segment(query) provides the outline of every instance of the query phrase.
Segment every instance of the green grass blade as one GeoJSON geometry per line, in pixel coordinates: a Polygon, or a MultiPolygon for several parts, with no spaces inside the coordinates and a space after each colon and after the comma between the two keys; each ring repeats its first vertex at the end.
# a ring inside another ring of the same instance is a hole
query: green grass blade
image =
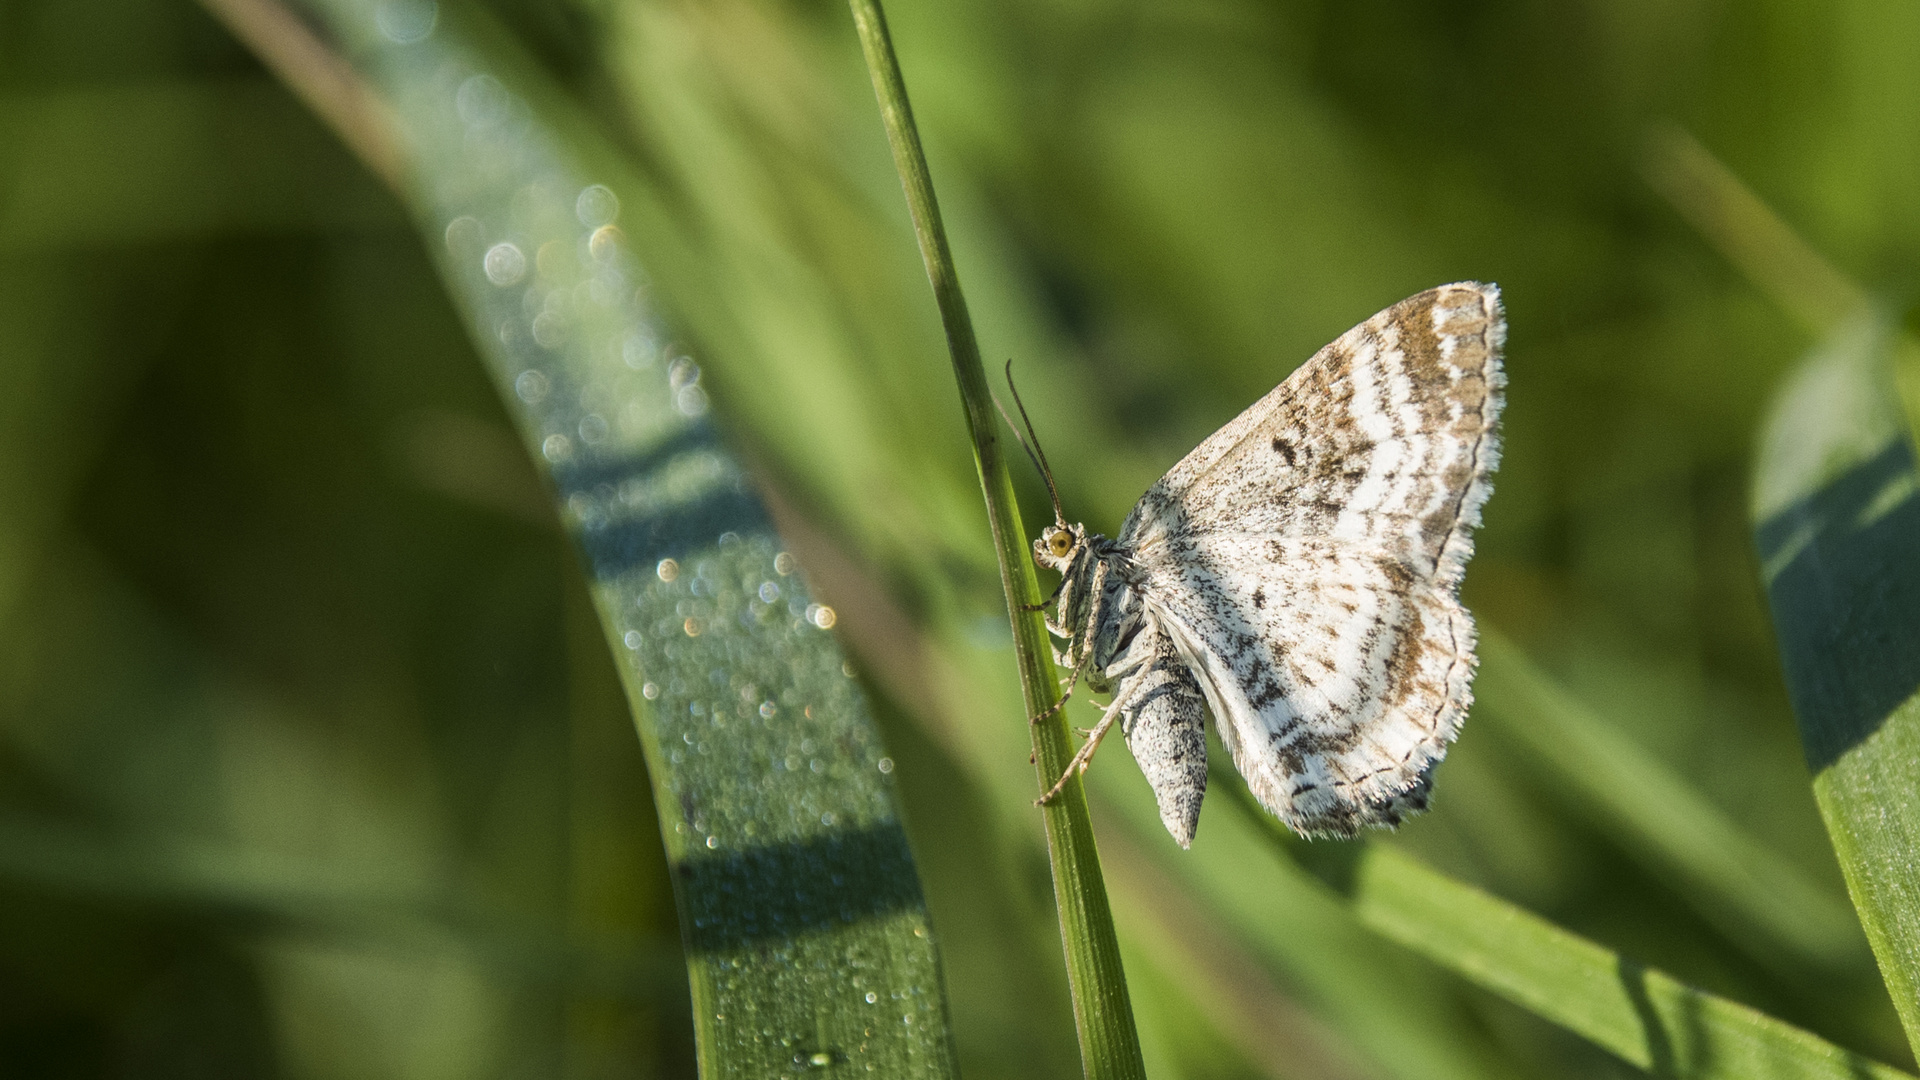
{"type": "Polygon", "coordinates": [[[618,226],[620,198],[579,163],[595,155],[571,142],[586,125],[556,121],[528,104],[531,66],[503,53],[497,36],[483,53],[450,14],[340,0],[322,9],[406,129],[412,204],[453,292],[473,321],[477,341],[588,567],[603,628],[617,656],[645,749],[681,912],[703,1074],[753,1077],[832,1065],[913,1078],[953,1074],[940,969],[917,876],[898,818],[887,758],[851,672],[830,633],[834,613],[813,601],[738,465],[718,443],[697,364],[671,347],[618,226]]]}
{"type": "Polygon", "coordinates": [[[1919,628],[1911,613],[1920,596],[1920,554],[1912,540],[1920,515],[1912,441],[1916,416],[1902,410],[1890,359],[1898,351],[1908,374],[1917,348],[1862,291],[1801,239],[1733,173],[1682,131],[1660,133],[1649,143],[1648,176],[1752,282],[1825,339],[1779,392],[1759,443],[1750,515],[1780,652],[1816,797],[1853,902],[1911,1046],[1920,1049],[1920,810],[1913,795],[1920,787],[1919,628]]]}
{"type": "Polygon", "coordinates": [[[1495,724],[1504,740],[1522,748],[1564,791],[1658,875],[1672,882],[1699,912],[1759,958],[1792,973],[1807,963],[1834,968],[1858,956],[1862,943],[1852,911],[1755,838],[1677,774],[1575,698],[1497,629],[1483,626],[1480,647],[1483,664],[1476,686],[1477,714],[1495,724]]]}
{"type": "Polygon", "coordinates": [[[0,881],[90,902],[143,905],[278,939],[370,946],[401,955],[432,955],[452,947],[506,976],[566,984],[570,988],[638,997],[662,996],[678,974],[651,942],[567,939],[540,924],[479,907],[450,884],[431,889],[372,880],[336,863],[273,855],[238,845],[212,844],[183,835],[143,837],[135,844],[102,831],[16,813],[0,815],[0,881]]]}
{"type": "MultiPolygon", "coordinates": [[[[987,380],[904,85],[879,0],[849,0],[947,338],[993,532],[1003,589],[1011,619],[1027,715],[1053,714],[1030,728],[1041,791],[1064,773],[1073,754],[1065,712],[1052,708],[1059,695],[1049,641],[1038,606],[1040,596],[995,421],[987,380]]],[[[1141,1077],[1145,1075],[1114,924],[1102,877],[1084,791],[1075,777],[1043,812],[1076,1022],[1087,1077],[1141,1077]]]]}
{"type": "Polygon", "coordinates": [[[1901,1078],[1907,1074],[1852,1053],[1750,1008],[1692,988],[1474,888],[1451,879],[1386,846],[1375,844],[1360,852],[1351,877],[1351,896],[1361,922],[1479,985],[1581,1035],[1632,1064],[1659,1076],[1734,1080],[1756,1078],[1901,1078]]]}
{"type": "MultiPolygon", "coordinates": [[[[1903,1073],[1738,1003],[1698,990],[1437,871],[1386,844],[1309,844],[1299,841],[1256,805],[1241,783],[1220,785],[1235,794],[1231,832],[1264,833],[1264,856],[1242,846],[1238,854],[1244,880],[1293,881],[1287,901],[1296,907],[1336,908],[1358,928],[1363,927],[1657,1075],[1707,1080],[1743,1078],[1906,1077],[1903,1073]],[[1321,880],[1315,885],[1299,868],[1305,866],[1321,880]]],[[[1430,1048],[1404,1041],[1421,1028],[1417,1017],[1391,1016],[1373,1045],[1361,1044],[1380,1060],[1398,1065],[1409,1054],[1435,1054],[1412,1070],[1397,1066],[1398,1075],[1467,1075],[1486,1066],[1461,1057],[1458,1047],[1441,1041],[1430,1048]]],[[[1225,915],[1257,941],[1266,897],[1234,892],[1224,877],[1198,883],[1225,915]]],[[[1322,1000],[1330,1012],[1363,1011],[1365,1001],[1322,1000]]],[[[1389,963],[1358,944],[1348,947],[1357,961],[1379,965],[1389,963]]],[[[1319,973],[1317,986],[1338,991],[1342,973],[1319,973]]],[[[1341,920],[1323,913],[1327,932],[1336,932],[1341,920]]],[[[1217,839],[1225,821],[1210,821],[1217,839]]]]}
{"type": "Polygon", "coordinates": [[[1888,366],[1889,353],[1904,344],[1885,316],[1869,312],[1842,324],[1790,378],[1763,433],[1758,457],[1752,518],[1779,647],[1819,805],[1857,910],[1911,1044],[1920,1048],[1920,693],[1920,545],[1920,486],[1907,424],[1895,396],[1888,366]]]}
{"type": "MultiPolygon", "coordinates": [[[[1368,1073],[1400,1080],[1469,1080],[1516,1075],[1475,1029],[1468,1014],[1449,1005],[1441,974],[1373,933],[1355,917],[1353,907],[1295,860],[1275,851],[1277,820],[1256,807],[1238,804],[1228,793],[1246,791],[1229,766],[1213,769],[1210,786],[1215,798],[1205,822],[1205,839],[1186,852],[1171,849],[1151,798],[1141,798],[1138,773],[1127,775],[1108,762],[1088,773],[1100,807],[1126,824],[1141,852],[1161,852],[1153,861],[1164,874],[1184,885],[1202,909],[1256,961],[1365,1058],[1368,1073]]],[[[1350,848],[1322,843],[1307,850],[1338,853],[1350,848]]]]}

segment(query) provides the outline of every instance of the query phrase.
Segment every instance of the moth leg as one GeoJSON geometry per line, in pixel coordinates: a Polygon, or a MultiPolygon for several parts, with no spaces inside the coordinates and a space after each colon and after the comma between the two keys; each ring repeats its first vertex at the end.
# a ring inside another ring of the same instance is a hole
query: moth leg
{"type": "Polygon", "coordinates": [[[1036,604],[1021,604],[1019,609],[1026,612],[1041,611],[1049,607],[1059,596],[1066,586],[1068,580],[1064,575],[1061,581],[1046,599],[1036,604]]]}
{"type": "MultiPolygon", "coordinates": [[[[1094,708],[1103,714],[1110,712],[1113,707],[1112,703],[1104,704],[1090,698],[1087,703],[1094,708]]],[[[1093,729],[1083,728],[1074,729],[1084,738],[1089,737],[1092,733],[1093,729]]]]}
{"type": "Polygon", "coordinates": [[[1068,763],[1068,769],[1033,805],[1043,807],[1060,796],[1060,788],[1066,788],[1068,777],[1087,772],[1087,767],[1092,764],[1092,752],[1100,748],[1100,742],[1132,705],[1139,694],[1138,686],[1128,686],[1105,705],[1094,700],[1094,706],[1105,714],[1090,732],[1080,732],[1088,737],[1086,742],[1068,763]]]}
{"type": "Polygon", "coordinates": [[[1081,666],[1075,665],[1067,678],[1060,698],[1051,706],[1039,714],[1030,718],[1030,724],[1036,724],[1046,721],[1058,713],[1067,703],[1070,698],[1081,671],[1081,666]]]}
{"type": "MultiPolygon", "coordinates": [[[[1112,710],[1112,704],[1103,704],[1090,698],[1087,703],[1104,715],[1112,710]]],[[[1084,739],[1090,738],[1099,725],[1094,728],[1077,728],[1073,729],[1084,739]]]]}
{"type": "Polygon", "coordinates": [[[1117,721],[1135,706],[1134,699],[1139,696],[1141,684],[1133,683],[1121,688],[1105,706],[1092,702],[1104,715],[1100,723],[1092,730],[1084,733],[1087,741],[1070,761],[1065,771],[1048,792],[1036,801],[1036,805],[1048,805],[1056,798],[1069,778],[1085,772],[1101,741],[1117,721]]]}
{"type": "MultiPolygon", "coordinates": [[[[1063,657],[1055,650],[1056,663],[1072,665],[1060,699],[1039,715],[1030,718],[1030,724],[1038,724],[1057,714],[1067,703],[1083,669],[1091,658],[1094,642],[1094,632],[1104,611],[1103,591],[1108,571],[1107,563],[1102,561],[1096,564],[1092,582],[1092,598],[1088,605],[1088,613],[1085,628],[1077,639],[1067,634],[1070,644],[1068,655],[1063,657]],[[1081,644],[1077,650],[1071,644],[1076,641],[1081,644]]],[[[1104,722],[1099,730],[1103,733],[1109,722],[1104,722]]],[[[1049,630],[1054,629],[1049,620],[1049,630]]]]}
{"type": "Polygon", "coordinates": [[[1051,788],[1036,801],[1036,805],[1049,805],[1059,794],[1071,777],[1084,773],[1101,741],[1119,718],[1119,712],[1110,709],[1099,725],[1089,733],[1087,741],[1069,762],[1064,772],[1051,788]]]}

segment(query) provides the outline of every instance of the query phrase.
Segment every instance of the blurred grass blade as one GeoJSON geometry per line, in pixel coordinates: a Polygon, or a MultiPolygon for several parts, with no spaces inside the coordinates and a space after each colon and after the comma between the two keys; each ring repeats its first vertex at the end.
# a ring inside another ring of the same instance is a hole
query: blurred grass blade
{"type": "MultiPolygon", "coordinates": [[[[1040,791],[1065,774],[1073,753],[1065,711],[1055,707],[1060,695],[1027,541],[997,432],[987,380],[902,77],[879,0],[849,0],[926,269],[939,309],[965,413],[998,557],[1001,581],[1010,617],[1027,716],[1052,715],[1030,726],[1040,791]]],[[[1070,778],[1057,798],[1042,808],[1083,1067],[1088,1078],[1142,1077],[1144,1068],[1112,915],[1095,845],[1084,789],[1077,777],[1070,778]]]]}
{"type": "Polygon", "coordinates": [[[1700,914],[1726,931],[1728,939],[1793,975],[1809,962],[1828,968],[1843,966],[1859,953],[1862,942],[1852,911],[1747,832],[1685,780],[1579,702],[1497,629],[1483,626],[1481,637],[1482,670],[1476,685],[1477,714],[1495,723],[1503,739],[1520,747],[1633,853],[1675,886],[1700,914]]]}
{"type": "Polygon", "coordinates": [[[531,65],[503,53],[497,36],[483,54],[453,16],[432,4],[335,1],[318,5],[403,126],[412,206],[533,455],[553,485],[562,519],[590,568],[594,598],[628,690],[651,773],[686,941],[702,1072],[708,1076],[761,1076],[841,1064],[887,1076],[942,1077],[953,1073],[940,973],[918,880],[897,815],[886,758],[862,697],[831,635],[833,612],[812,601],[737,464],[717,442],[697,364],[669,344],[643,270],[627,251],[611,169],[590,176],[579,163],[595,155],[571,144],[588,125],[532,107],[531,65]]]}
{"type": "Polygon", "coordinates": [[[1760,437],[1751,517],[1779,646],[1816,797],[1857,910],[1911,1044],[1920,1049],[1920,692],[1920,490],[1908,426],[1895,397],[1887,361],[1901,340],[1886,314],[1869,310],[1840,325],[1788,380],[1760,437]]]}
{"type": "Polygon", "coordinates": [[[1675,125],[1660,125],[1649,131],[1642,146],[1641,174],[1760,289],[1807,328],[1821,333],[1866,304],[1862,290],[1813,249],[1737,176],[1688,132],[1675,125]]]}
{"type": "MultiPolygon", "coordinates": [[[[1243,785],[1229,781],[1220,786],[1234,793],[1231,832],[1260,833],[1264,856],[1243,849],[1235,853],[1247,881],[1292,881],[1286,902],[1297,907],[1336,907],[1361,926],[1657,1075],[1712,1080],[1762,1076],[1782,1078],[1905,1078],[1907,1074],[1858,1055],[1748,1007],[1696,990],[1467,884],[1459,883],[1385,844],[1311,844],[1297,839],[1255,804],[1243,785]],[[1300,866],[1321,880],[1315,887],[1300,866]]],[[[1360,1043],[1397,1075],[1457,1075],[1487,1068],[1462,1056],[1459,1040],[1420,1045],[1404,1041],[1420,1030],[1419,1018],[1381,1013],[1377,1041],[1360,1043]],[[1407,1054],[1422,1054],[1414,1068],[1404,1065],[1407,1054]]],[[[1218,882],[1210,891],[1229,921],[1248,926],[1249,938],[1258,942],[1265,898],[1220,891],[1218,882]]],[[[1339,921],[1323,914],[1324,932],[1338,932],[1339,921]]],[[[1347,947],[1357,961],[1369,953],[1363,943],[1347,947]]],[[[1208,824],[1215,839],[1227,830],[1217,817],[1208,824]]],[[[1340,986],[1336,974],[1318,976],[1324,987],[1340,986]]],[[[1358,1011],[1367,1007],[1358,1001],[1336,1007],[1358,1011]]]]}
{"type": "Polygon", "coordinates": [[[1323,1080],[1367,1080],[1392,1075],[1361,1059],[1339,1032],[1282,990],[1243,945],[1212,917],[1134,839],[1127,828],[1110,828],[1102,815],[1102,862],[1109,874],[1115,910],[1126,942],[1173,978],[1181,990],[1180,996],[1217,1025],[1225,1039],[1273,1077],[1311,1076],[1323,1080]]]}
{"type": "Polygon", "coordinates": [[[679,975],[663,958],[671,951],[613,939],[564,940],[538,923],[475,907],[467,893],[448,886],[431,891],[374,880],[330,862],[273,856],[244,846],[213,844],[187,837],[143,837],[133,844],[104,832],[17,814],[0,814],[0,881],[91,902],[148,905],[246,932],[334,946],[364,944],[401,954],[432,955],[452,949],[504,974],[632,997],[659,997],[679,975]]]}
{"type": "Polygon", "coordinates": [[[1788,379],[1760,436],[1750,514],[1786,678],[1821,812],[1863,928],[1911,1046],[1920,1051],[1920,769],[1920,576],[1920,516],[1912,441],[1918,416],[1903,412],[1892,359],[1899,352],[1902,372],[1914,371],[1915,342],[1784,223],[1729,170],[1683,131],[1658,133],[1648,144],[1647,175],[1758,287],[1825,339],[1788,379]]]}
{"type": "Polygon", "coordinates": [[[1372,844],[1358,853],[1350,878],[1351,897],[1361,922],[1477,984],[1575,1032],[1653,1075],[1701,1080],[1769,1078],[1904,1078],[1907,1074],[1865,1058],[1745,1006],[1694,989],[1483,892],[1453,880],[1384,845],[1372,844]]]}
{"type": "MultiPolygon", "coordinates": [[[[1186,887],[1213,919],[1322,1021],[1364,1056],[1370,1073],[1399,1080],[1469,1080],[1517,1076],[1465,1013],[1449,1007],[1443,979],[1433,968],[1367,930],[1343,899],[1290,857],[1276,857],[1277,819],[1224,793],[1246,794],[1244,784],[1226,763],[1215,758],[1209,786],[1216,796],[1205,824],[1207,838],[1186,852],[1169,848],[1152,799],[1140,797],[1139,778],[1114,768],[1090,770],[1088,780],[1100,797],[1098,805],[1126,824],[1141,852],[1161,852],[1157,868],[1186,887]]],[[[1345,845],[1303,845],[1308,852],[1338,854],[1351,849],[1345,845]]],[[[1145,879],[1133,871],[1121,881],[1145,879]]]]}

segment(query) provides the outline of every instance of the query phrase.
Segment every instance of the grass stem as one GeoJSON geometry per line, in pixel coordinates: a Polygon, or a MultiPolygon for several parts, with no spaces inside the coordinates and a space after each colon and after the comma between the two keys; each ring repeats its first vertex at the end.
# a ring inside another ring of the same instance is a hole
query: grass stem
{"type": "MultiPolygon", "coordinates": [[[[947,339],[985,498],[1011,620],[1026,706],[1031,717],[1047,712],[1058,698],[1058,685],[1041,614],[1023,609],[1041,599],[1000,441],[985,370],[942,223],[932,183],[879,0],[849,1],[947,339]]],[[[1051,804],[1042,808],[1085,1076],[1102,1080],[1145,1076],[1113,922],[1081,781],[1074,776],[1051,804]]],[[[1064,772],[1073,752],[1063,711],[1031,727],[1040,792],[1064,772]]]]}

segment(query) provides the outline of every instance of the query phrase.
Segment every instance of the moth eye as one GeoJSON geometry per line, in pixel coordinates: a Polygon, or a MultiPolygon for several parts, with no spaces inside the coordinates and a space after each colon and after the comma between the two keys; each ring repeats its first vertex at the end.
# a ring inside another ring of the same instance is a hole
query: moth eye
{"type": "Polygon", "coordinates": [[[1049,542],[1051,550],[1056,557],[1064,557],[1069,553],[1073,545],[1070,535],[1064,531],[1058,531],[1053,534],[1049,542]]]}

